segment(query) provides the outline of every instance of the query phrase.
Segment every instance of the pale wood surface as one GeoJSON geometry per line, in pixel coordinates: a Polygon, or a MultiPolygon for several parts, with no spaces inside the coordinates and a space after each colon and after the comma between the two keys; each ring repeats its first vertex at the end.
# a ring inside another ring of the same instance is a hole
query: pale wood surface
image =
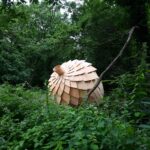
{"type": "MultiPolygon", "coordinates": [[[[85,62],[85,60],[75,60],[71,61],[71,60],[67,62],[66,62],[61,65],[60,66],[58,65],[52,70],[57,71],[52,73],[49,80],[47,81],[49,82],[48,86],[50,91],[56,98],[57,103],[60,104],[65,104],[74,106],[78,106],[82,101],[82,98],[87,95],[87,94],[93,87],[95,83],[98,79],[98,76],[96,72],[97,68],[93,67],[91,63],[85,62]],[[60,75],[58,70],[62,69],[64,71],[60,75]],[[58,66],[60,67],[59,69],[58,66]]],[[[92,102],[100,103],[104,94],[104,91],[103,86],[101,81],[100,83],[96,90],[94,91],[90,97],[89,101],[92,102]]]]}

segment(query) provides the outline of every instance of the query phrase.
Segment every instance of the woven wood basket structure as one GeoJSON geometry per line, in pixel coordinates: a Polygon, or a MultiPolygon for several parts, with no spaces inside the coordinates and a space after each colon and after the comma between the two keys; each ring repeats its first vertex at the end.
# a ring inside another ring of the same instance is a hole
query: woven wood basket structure
{"type": "MultiPolygon", "coordinates": [[[[63,65],[58,65],[54,67],[53,71],[54,71],[51,75],[48,86],[50,91],[50,93],[52,93],[56,99],[58,104],[65,104],[69,105],[76,106],[80,105],[84,96],[86,96],[88,92],[94,85],[97,79],[99,78],[96,72],[97,69],[93,67],[91,63],[86,62],[83,60],[75,60],[71,61],[72,60],[69,61],[62,64],[63,65]]],[[[93,92],[89,99],[90,102],[96,102],[98,105],[102,100],[102,99],[104,92],[102,83],[100,83],[96,90],[93,92]]]]}

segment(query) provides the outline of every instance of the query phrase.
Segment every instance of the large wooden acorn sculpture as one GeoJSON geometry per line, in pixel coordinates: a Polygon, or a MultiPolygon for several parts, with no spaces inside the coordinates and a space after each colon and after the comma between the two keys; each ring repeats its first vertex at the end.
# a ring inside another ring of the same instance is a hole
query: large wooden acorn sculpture
{"type": "MultiPolygon", "coordinates": [[[[52,93],[56,99],[58,104],[65,104],[69,105],[76,106],[80,105],[82,101],[84,96],[86,96],[89,90],[92,89],[95,83],[99,77],[98,76],[96,72],[97,69],[93,67],[91,63],[86,62],[83,60],[75,60],[71,61],[66,62],[61,65],[58,65],[54,67],[53,71],[54,71],[51,75],[48,86],[50,91],[50,93],[52,93]]],[[[100,83],[98,87],[96,89],[91,95],[89,99],[90,102],[95,102],[98,104],[103,101],[102,100],[102,99],[104,92],[102,83],[100,83]]]]}

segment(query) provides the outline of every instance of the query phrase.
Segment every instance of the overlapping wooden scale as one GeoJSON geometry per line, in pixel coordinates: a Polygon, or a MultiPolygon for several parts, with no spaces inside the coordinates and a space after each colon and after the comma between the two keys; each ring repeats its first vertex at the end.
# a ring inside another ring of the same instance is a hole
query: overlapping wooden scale
{"type": "MultiPolygon", "coordinates": [[[[66,62],[61,65],[56,66],[53,70],[54,70],[49,80],[49,82],[48,86],[51,92],[56,98],[57,103],[60,104],[65,104],[69,105],[76,106],[80,105],[84,96],[86,96],[86,95],[90,89],[92,89],[95,84],[95,83],[98,78],[98,76],[96,72],[97,69],[93,67],[91,63],[85,62],[85,60],[75,60],[71,61],[66,62]],[[62,73],[63,71],[63,75],[62,73]]],[[[90,101],[92,102],[96,102],[98,105],[102,100],[102,98],[104,94],[103,86],[101,82],[98,87],[92,94],[90,97],[90,101]]]]}

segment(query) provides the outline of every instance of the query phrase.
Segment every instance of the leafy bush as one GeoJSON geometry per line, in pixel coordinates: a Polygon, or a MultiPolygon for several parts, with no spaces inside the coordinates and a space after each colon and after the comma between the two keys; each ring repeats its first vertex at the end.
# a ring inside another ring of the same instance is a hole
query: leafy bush
{"type": "Polygon", "coordinates": [[[105,96],[106,101],[103,108],[105,112],[109,114],[113,113],[129,121],[135,123],[133,124],[138,124],[142,123],[146,121],[149,125],[150,121],[150,111],[148,110],[150,105],[150,90],[149,92],[150,85],[150,81],[149,79],[150,75],[149,70],[149,66],[146,62],[146,50],[144,47],[144,51],[141,57],[141,62],[139,66],[132,72],[128,72],[117,77],[115,77],[115,79],[111,81],[111,83],[116,85],[117,86],[110,94],[110,96],[105,96]]]}
{"type": "Polygon", "coordinates": [[[27,117],[30,113],[33,113],[33,111],[39,109],[38,107],[42,107],[40,101],[42,101],[40,93],[40,91],[35,91],[25,90],[23,87],[19,86],[14,87],[10,85],[1,85],[0,88],[0,117],[2,117],[7,114],[11,114],[12,117],[20,121],[27,117]],[[37,100],[38,98],[38,102],[37,100]]]}
{"type": "Polygon", "coordinates": [[[0,104],[1,116],[0,141],[1,145],[0,149],[17,149],[15,150],[24,149],[89,149],[93,150],[100,149],[107,149],[113,150],[120,149],[124,150],[129,149],[142,149],[143,147],[148,150],[149,144],[148,130],[144,131],[142,130],[136,129],[128,123],[123,121],[112,114],[110,116],[100,110],[103,108],[99,108],[93,105],[89,105],[81,106],[78,108],[72,108],[68,106],[60,106],[51,101],[52,100],[47,101],[46,92],[38,90],[27,90],[19,86],[15,87],[8,85],[0,85],[0,104]]]}

